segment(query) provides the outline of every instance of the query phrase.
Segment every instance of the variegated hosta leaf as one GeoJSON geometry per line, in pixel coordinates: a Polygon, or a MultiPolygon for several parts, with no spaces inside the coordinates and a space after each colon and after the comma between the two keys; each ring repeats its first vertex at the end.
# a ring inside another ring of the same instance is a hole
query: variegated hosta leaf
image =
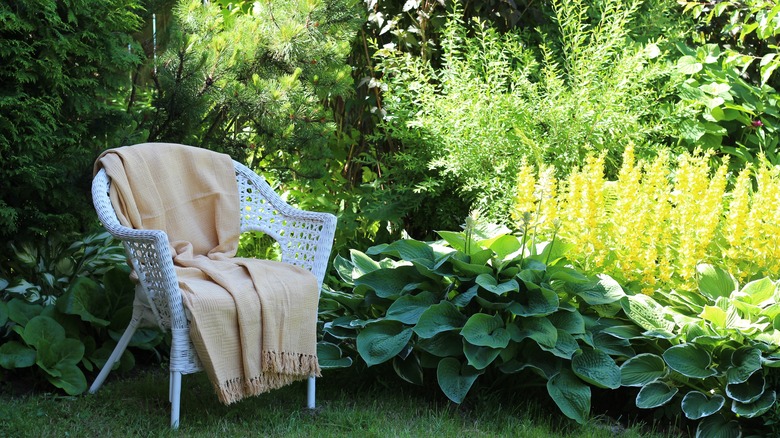
{"type": "Polygon", "coordinates": [[[689,391],[683,398],[681,406],[683,411],[687,418],[695,420],[709,416],[719,411],[725,405],[725,398],[718,394],[713,395],[711,398],[699,391],[689,391]]]}

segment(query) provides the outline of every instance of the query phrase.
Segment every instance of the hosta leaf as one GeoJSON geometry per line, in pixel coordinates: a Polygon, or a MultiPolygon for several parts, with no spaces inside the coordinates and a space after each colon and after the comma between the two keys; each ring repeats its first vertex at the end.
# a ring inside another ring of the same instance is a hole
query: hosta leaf
{"type": "Polygon", "coordinates": [[[533,339],[538,345],[550,348],[554,348],[557,342],[558,330],[553,326],[551,322],[545,318],[526,318],[521,321],[522,329],[513,335],[513,331],[509,330],[513,341],[519,342],[527,338],[533,339]]]}
{"type": "Polygon", "coordinates": [[[659,304],[649,296],[642,294],[629,296],[621,301],[624,311],[630,319],[644,329],[649,331],[654,330],[660,330],[663,332],[671,332],[674,328],[674,323],[666,319],[664,307],[659,304]]]}
{"type": "Polygon", "coordinates": [[[716,374],[716,370],[710,368],[711,364],[711,355],[705,350],[693,344],[682,344],[670,347],[663,353],[663,357],[670,368],[687,377],[702,379],[716,374]]]}
{"type": "Polygon", "coordinates": [[[736,350],[731,357],[731,362],[732,366],[728,368],[726,374],[729,384],[741,383],[747,381],[749,377],[757,371],[761,369],[761,352],[759,349],[750,347],[743,347],[736,350]]]}
{"type": "Polygon", "coordinates": [[[379,263],[371,258],[366,254],[360,251],[354,249],[350,249],[350,258],[354,271],[351,277],[352,279],[357,278],[363,275],[381,268],[379,263]]]}
{"type": "Polygon", "coordinates": [[[364,273],[355,273],[356,270],[353,263],[337,254],[333,261],[333,266],[338,274],[342,281],[351,286],[354,285],[353,281],[355,277],[362,275],[364,273]]]}
{"type": "Polygon", "coordinates": [[[385,362],[389,360],[400,352],[406,346],[412,335],[412,329],[407,327],[396,321],[382,320],[368,325],[357,335],[357,350],[368,366],[374,365],[385,362]]]}
{"type": "Polygon", "coordinates": [[[342,357],[342,351],[337,345],[323,341],[317,342],[317,356],[319,365],[323,369],[328,369],[345,368],[352,365],[352,359],[349,357],[342,357]]]}
{"type": "Polygon", "coordinates": [[[471,316],[465,324],[461,331],[461,335],[470,343],[476,346],[482,346],[494,348],[503,348],[507,346],[510,340],[510,335],[504,327],[504,323],[499,314],[493,316],[482,313],[478,313],[471,316]]]}
{"type": "Polygon", "coordinates": [[[105,317],[108,304],[103,293],[99,289],[99,285],[92,279],[85,277],[77,277],[70,285],[65,293],[57,299],[56,307],[60,312],[79,316],[81,320],[92,324],[96,326],[103,327],[109,325],[109,321],[100,317],[105,317]]]}
{"type": "MultiPolygon", "coordinates": [[[[467,252],[466,251],[466,238],[464,232],[441,231],[437,231],[437,234],[443,239],[454,249],[463,253],[467,252]]],[[[472,239],[470,243],[471,248],[475,249],[479,247],[476,241],[472,239]]]]}
{"type": "Polygon", "coordinates": [[[479,289],[479,286],[475,284],[464,292],[460,292],[459,294],[452,298],[452,302],[455,306],[460,307],[464,307],[470,303],[472,299],[476,296],[479,289]]]}
{"type": "Polygon", "coordinates": [[[703,310],[699,316],[705,320],[713,324],[715,328],[721,329],[727,327],[727,321],[728,317],[726,311],[721,308],[717,306],[711,306],[707,305],[709,306],[705,306],[703,310]]]}
{"type": "Polygon", "coordinates": [[[625,386],[635,386],[640,387],[657,380],[667,375],[668,371],[665,363],[662,357],[649,353],[643,353],[629,359],[624,362],[621,366],[621,384],[625,386]]]}
{"type": "Polygon", "coordinates": [[[612,356],[634,357],[636,353],[630,345],[630,341],[619,338],[603,332],[598,332],[593,337],[593,346],[597,349],[612,356]]]}
{"type": "Polygon", "coordinates": [[[505,282],[500,283],[490,274],[481,274],[476,277],[475,282],[484,289],[496,295],[502,295],[512,291],[519,291],[519,286],[516,280],[512,279],[505,282]]]}
{"type": "Polygon", "coordinates": [[[585,333],[585,324],[582,315],[576,311],[572,312],[568,311],[559,311],[548,316],[547,319],[558,329],[573,335],[585,333]]]}
{"type": "Polygon", "coordinates": [[[678,60],[676,68],[681,73],[690,75],[694,74],[698,72],[703,68],[702,64],[697,61],[695,57],[687,55],[682,57],[678,60]]]}
{"type": "Polygon", "coordinates": [[[610,304],[618,301],[622,298],[626,296],[621,286],[614,279],[607,275],[599,274],[597,280],[586,283],[569,284],[569,286],[575,294],[584,300],[587,304],[594,305],[610,304]]]}
{"type": "Polygon", "coordinates": [[[620,369],[609,355],[599,350],[587,350],[574,356],[572,360],[572,369],[579,378],[598,387],[615,389],[621,386],[621,373],[620,369]]]}
{"type": "Polygon", "coordinates": [[[558,357],[570,360],[580,347],[577,341],[572,335],[565,331],[558,329],[556,342],[554,347],[548,347],[542,344],[539,345],[540,348],[553,354],[558,357]]]}
{"type": "Polygon", "coordinates": [[[468,360],[468,364],[479,370],[483,370],[497,358],[501,352],[501,349],[482,346],[477,346],[470,343],[464,339],[463,342],[463,352],[468,360]]]}
{"type": "Polygon", "coordinates": [[[758,305],[772,298],[776,288],[773,282],[767,277],[765,277],[758,280],[752,281],[746,284],[739,292],[747,297],[748,297],[751,304],[758,305]]]}
{"type": "Polygon", "coordinates": [[[382,268],[367,273],[354,280],[355,286],[365,285],[375,291],[376,295],[382,298],[391,298],[396,297],[408,291],[413,290],[425,279],[413,266],[406,265],[393,268],[382,268]]]}
{"type": "Polygon", "coordinates": [[[459,356],[462,352],[463,348],[462,343],[462,338],[459,333],[452,331],[446,331],[437,334],[430,338],[422,338],[418,339],[416,346],[429,353],[438,357],[459,356]]]}
{"type": "Polygon", "coordinates": [[[413,330],[420,338],[430,338],[439,333],[450,330],[458,329],[462,328],[467,319],[451,302],[445,301],[431,306],[421,314],[419,319],[413,330]]]}
{"type": "Polygon", "coordinates": [[[397,299],[388,309],[386,315],[386,319],[399,321],[405,324],[412,325],[416,324],[424,311],[437,302],[436,297],[430,292],[425,291],[415,295],[404,295],[397,299]]]}
{"type": "Polygon", "coordinates": [[[747,404],[752,403],[759,399],[764,393],[766,386],[765,378],[760,373],[755,373],[746,381],[741,383],[727,384],[726,387],[726,394],[733,399],[739,402],[747,404]]]}
{"type": "Polygon", "coordinates": [[[29,367],[35,364],[36,360],[36,351],[32,348],[15,341],[8,341],[0,345],[0,367],[7,369],[12,369],[29,367]]]}
{"type": "Polygon", "coordinates": [[[725,398],[718,394],[716,394],[709,398],[704,393],[697,391],[690,391],[682,398],[682,409],[686,417],[692,420],[696,420],[702,418],[707,417],[719,411],[725,405],[725,398]]]}
{"type": "Polygon", "coordinates": [[[8,307],[5,301],[0,301],[0,327],[3,327],[7,322],[9,318],[9,312],[8,307]]]}
{"type": "Polygon", "coordinates": [[[696,438],[742,438],[742,433],[738,422],[734,420],[726,420],[721,414],[709,416],[701,420],[697,427],[696,438]]]}
{"type": "Polygon", "coordinates": [[[410,354],[407,358],[403,359],[397,356],[393,358],[393,367],[397,375],[407,382],[417,385],[423,385],[423,373],[419,357],[415,354],[410,354]]]}
{"type": "Polygon", "coordinates": [[[420,259],[433,261],[435,260],[433,249],[427,244],[423,242],[411,239],[402,239],[385,246],[379,247],[373,247],[366,251],[368,255],[385,254],[395,256],[406,261],[411,261],[420,259]]]}
{"type": "Polygon", "coordinates": [[[484,264],[471,263],[459,260],[453,257],[449,259],[453,267],[456,274],[465,276],[472,277],[482,274],[492,274],[494,269],[484,264]]]}
{"type": "Polygon", "coordinates": [[[30,320],[39,315],[43,311],[43,306],[29,303],[19,298],[13,298],[7,303],[8,309],[8,319],[22,326],[26,326],[30,320]]]}
{"type": "Polygon", "coordinates": [[[663,382],[652,382],[642,387],[636,397],[636,406],[643,409],[649,409],[658,407],[663,405],[670,401],[678,392],[678,388],[670,386],[663,382]]]}
{"type": "Polygon", "coordinates": [[[719,297],[728,297],[738,288],[738,284],[734,277],[723,269],[707,264],[701,264],[697,266],[699,292],[714,301],[719,297]]]}
{"type": "Polygon", "coordinates": [[[467,364],[462,365],[457,359],[449,357],[440,360],[437,369],[437,379],[440,387],[446,396],[454,402],[459,404],[463,401],[474,382],[482,372],[467,364]]]}
{"type": "Polygon", "coordinates": [[[521,292],[520,297],[515,300],[508,308],[514,315],[526,317],[536,317],[549,315],[555,312],[559,309],[559,296],[553,291],[546,288],[536,288],[538,289],[521,292]]]}
{"type": "Polygon", "coordinates": [[[619,338],[628,340],[642,337],[642,332],[640,328],[635,325],[617,325],[604,328],[602,331],[603,332],[619,338]]]}
{"type": "Polygon", "coordinates": [[[521,249],[521,242],[516,236],[510,235],[502,235],[481,243],[484,244],[490,249],[495,252],[499,259],[503,260],[504,259],[521,249]]]}
{"type": "Polygon", "coordinates": [[[591,404],[591,392],[590,387],[580,380],[571,371],[563,370],[548,380],[547,385],[548,393],[559,408],[563,414],[580,424],[586,423],[589,415],[591,404]]]}
{"type": "Polygon", "coordinates": [[[735,400],[732,403],[731,411],[742,417],[751,418],[760,416],[768,411],[776,402],[776,393],[773,389],[772,391],[765,391],[763,395],[757,400],[748,404],[741,403],[735,400]]]}

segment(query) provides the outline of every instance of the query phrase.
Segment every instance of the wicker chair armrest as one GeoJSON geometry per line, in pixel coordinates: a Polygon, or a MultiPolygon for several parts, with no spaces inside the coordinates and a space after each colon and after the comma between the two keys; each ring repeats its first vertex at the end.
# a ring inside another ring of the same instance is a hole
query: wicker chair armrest
{"type": "Polygon", "coordinates": [[[315,275],[321,288],[325,276],[336,228],[336,217],[329,213],[313,212],[295,208],[283,200],[270,186],[264,178],[240,163],[234,161],[241,204],[241,231],[260,231],[272,237],[281,245],[282,261],[308,269],[315,275]]]}
{"type": "Polygon", "coordinates": [[[93,180],[92,189],[93,200],[99,219],[110,234],[123,242],[130,263],[160,327],[164,329],[188,327],[170,250],[167,234],[161,230],[139,230],[126,227],[120,223],[108,195],[110,181],[102,168],[93,180]]]}

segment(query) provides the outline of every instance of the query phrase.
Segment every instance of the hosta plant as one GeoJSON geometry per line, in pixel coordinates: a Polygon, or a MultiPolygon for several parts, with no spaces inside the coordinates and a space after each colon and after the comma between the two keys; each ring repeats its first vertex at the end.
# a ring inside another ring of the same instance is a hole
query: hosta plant
{"type": "Polygon", "coordinates": [[[740,418],[759,418],[776,404],[777,394],[768,377],[780,364],[780,289],[767,277],[749,282],[740,288],[735,278],[725,271],[710,265],[698,265],[698,292],[675,291],[664,293],[666,305],[662,305],[652,297],[640,294],[623,298],[622,305],[627,316],[644,329],[644,333],[623,333],[620,338],[628,340],[637,348],[642,344],[655,347],[659,353],[642,353],[625,361],[621,366],[621,385],[641,387],[636,398],[638,408],[655,408],[663,406],[679,406],[687,419],[698,420],[697,436],[708,437],[741,436],[740,418]]]}
{"type": "MultiPolygon", "coordinates": [[[[71,244],[53,239],[46,242],[9,244],[9,259],[4,261],[0,279],[0,382],[30,369],[56,387],[71,395],[82,393],[87,389],[85,372],[92,372],[104,364],[129,321],[132,312],[133,290],[122,247],[115,243],[107,233],[86,235],[83,239],[71,244]]],[[[158,330],[143,328],[135,335],[129,345],[150,350],[163,339],[158,330]]],[[[134,361],[133,354],[128,351],[123,356],[119,366],[124,369],[132,368],[134,361]]]]}
{"type": "MultiPolygon", "coordinates": [[[[536,244],[529,238],[512,235],[507,229],[490,226],[476,226],[469,220],[464,232],[438,232],[442,240],[435,242],[402,240],[369,248],[365,253],[353,249],[349,259],[337,257],[335,265],[343,281],[354,290],[350,293],[326,290],[320,305],[335,318],[325,323],[325,338],[355,349],[360,358],[370,367],[388,362],[402,379],[420,385],[427,375],[435,378],[441,391],[452,401],[461,404],[480,376],[499,373],[517,375],[516,384],[544,384],[551,398],[564,414],[578,422],[585,422],[590,412],[591,386],[614,389],[622,385],[619,363],[635,354],[622,333],[629,322],[614,317],[621,309],[619,302],[625,295],[618,283],[608,276],[589,277],[568,266],[564,257],[567,248],[561,243],[536,244]]],[[[327,344],[335,355],[335,344],[327,344]]]]}

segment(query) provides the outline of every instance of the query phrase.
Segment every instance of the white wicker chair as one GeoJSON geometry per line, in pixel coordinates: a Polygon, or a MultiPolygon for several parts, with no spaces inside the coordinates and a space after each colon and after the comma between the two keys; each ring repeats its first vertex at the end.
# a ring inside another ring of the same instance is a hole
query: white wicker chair
{"type": "MultiPolygon", "coordinates": [[[[163,331],[170,330],[172,336],[170,356],[170,378],[169,397],[171,405],[171,427],[178,428],[180,410],[181,376],[203,370],[189,337],[189,324],[183,306],[166,233],[160,230],[137,230],[121,226],[108,195],[110,180],[103,169],[93,178],[92,189],[93,201],[99,218],[109,233],[123,242],[128,256],[139,279],[131,322],[89,390],[92,394],[98,390],[113,367],[123,353],[140,323],[156,323],[163,331]]],[[[315,275],[321,288],[327,266],[336,226],[336,218],[332,214],[303,211],[290,206],[278,196],[264,179],[245,166],[234,161],[240,199],[240,214],[241,231],[260,231],[272,237],[280,244],[283,262],[307,268],[315,275]]],[[[308,379],[307,403],[309,408],[315,408],[315,380],[313,376],[308,379]]]]}

